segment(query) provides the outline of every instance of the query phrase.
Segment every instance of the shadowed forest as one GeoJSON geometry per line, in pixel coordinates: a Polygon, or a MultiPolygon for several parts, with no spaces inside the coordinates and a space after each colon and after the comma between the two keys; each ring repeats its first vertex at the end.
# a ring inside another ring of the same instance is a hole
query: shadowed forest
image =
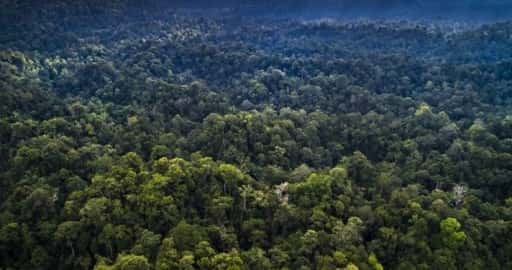
{"type": "Polygon", "coordinates": [[[321,8],[309,1],[254,4],[250,1],[210,3],[115,1],[60,1],[0,1],[0,270],[31,269],[159,270],[170,269],[258,270],[263,269],[301,270],[464,269],[512,269],[512,22],[505,17],[512,8],[507,1],[459,1],[443,7],[427,1],[329,1],[321,8]]]}

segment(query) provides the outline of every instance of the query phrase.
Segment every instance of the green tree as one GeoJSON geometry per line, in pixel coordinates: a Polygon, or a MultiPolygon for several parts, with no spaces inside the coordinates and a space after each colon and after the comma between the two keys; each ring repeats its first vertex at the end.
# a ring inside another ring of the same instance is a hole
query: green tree
{"type": "Polygon", "coordinates": [[[231,252],[227,253],[220,253],[215,255],[212,259],[212,261],[213,269],[218,270],[239,270],[243,269],[244,262],[243,261],[239,254],[236,250],[232,250],[231,252]]]}
{"type": "Polygon", "coordinates": [[[173,269],[177,269],[179,260],[179,254],[175,247],[173,238],[169,237],[164,239],[163,239],[156,259],[155,268],[157,270],[173,269]]]}
{"type": "Polygon", "coordinates": [[[463,245],[467,238],[465,232],[460,231],[461,225],[456,218],[449,217],[441,221],[440,225],[440,229],[441,237],[443,244],[447,247],[451,249],[457,249],[463,245]]]}
{"type": "Polygon", "coordinates": [[[120,255],[113,266],[113,270],[147,270],[151,269],[151,267],[148,261],[144,256],[130,255],[120,255]]]}

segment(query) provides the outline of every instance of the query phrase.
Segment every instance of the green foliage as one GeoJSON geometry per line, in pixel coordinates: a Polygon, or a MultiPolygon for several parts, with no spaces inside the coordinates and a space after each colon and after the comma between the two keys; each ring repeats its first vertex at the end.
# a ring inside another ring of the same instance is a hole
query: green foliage
{"type": "Polygon", "coordinates": [[[463,245],[467,238],[466,234],[462,231],[460,231],[461,226],[457,219],[449,217],[441,221],[440,227],[440,231],[443,243],[449,248],[453,249],[457,249],[463,245]]]}
{"type": "Polygon", "coordinates": [[[184,269],[375,269],[512,269],[512,106],[511,22],[453,26],[440,23],[308,21],[233,16],[227,11],[205,15],[174,10],[131,10],[140,17],[129,16],[122,1],[110,1],[101,5],[59,1],[34,7],[11,1],[0,8],[0,220],[0,269],[184,269]],[[23,17],[10,8],[32,7],[23,17]]]}
{"type": "Polygon", "coordinates": [[[188,224],[184,219],[171,230],[170,235],[174,240],[177,249],[181,251],[187,250],[192,251],[195,245],[206,239],[205,231],[198,225],[194,225],[188,224]]]}
{"type": "Polygon", "coordinates": [[[380,264],[375,254],[370,254],[370,256],[368,258],[368,263],[372,266],[374,270],[382,270],[384,269],[381,263],[380,264]]]}
{"type": "MultiPolygon", "coordinates": [[[[143,256],[131,255],[120,255],[117,259],[114,265],[112,265],[111,269],[116,270],[149,270],[150,266],[147,259],[143,256]]],[[[101,265],[100,267],[96,267],[96,269],[102,269],[101,265]]]]}
{"type": "Polygon", "coordinates": [[[220,253],[215,255],[212,259],[212,264],[213,268],[211,269],[220,270],[224,270],[222,269],[231,270],[239,270],[243,269],[243,261],[240,257],[237,251],[234,250],[228,253],[220,253]]]}

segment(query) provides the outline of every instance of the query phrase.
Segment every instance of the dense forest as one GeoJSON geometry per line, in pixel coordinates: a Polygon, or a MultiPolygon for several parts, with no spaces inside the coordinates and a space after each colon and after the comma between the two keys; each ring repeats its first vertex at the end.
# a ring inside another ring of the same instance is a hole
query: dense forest
{"type": "Polygon", "coordinates": [[[0,37],[0,269],[81,269],[112,270],[215,269],[219,270],[258,269],[345,269],[350,270],[415,269],[512,269],[512,21],[478,24],[441,21],[384,20],[298,19],[262,16],[242,17],[225,10],[204,13],[183,9],[132,10],[123,8],[118,1],[106,1],[100,9],[86,3],[73,9],[62,3],[32,10],[19,0],[2,4],[0,37]]]}

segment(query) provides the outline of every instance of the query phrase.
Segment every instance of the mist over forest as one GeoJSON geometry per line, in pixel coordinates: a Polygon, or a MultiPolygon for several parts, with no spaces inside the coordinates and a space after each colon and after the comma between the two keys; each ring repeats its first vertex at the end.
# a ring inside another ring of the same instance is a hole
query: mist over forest
{"type": "Polygon", "coordinates": [[[0,5],[5,7],[3,12],[18,11],[33,13],[42,7],[65,5],[71,9],[81,2],[90,9],[101,9],[106,6],[116,6],[124,9],[139,10],[158,12],[168,8],[190,8],[207,10],[211,9],[228,8],[245,15],[290,16],[320,17],[325,16],[333,16],[379,18],[396,18],[411,19],[415,18],[432,19],[483,20],[490,21],[510,18],[512,11],[512,3],[507,0],[454,0],[450,1],[438,0],[361,0],[357,1],[349,0],[269,0],[265,1],[249,0],[175,0],[171,1],[161,0],[148,0],[144,1],[126,0],[117,0],[105,2],[96,0],[91,1],[71,1],[67,0],[47,1],[17,1],[3,0],[0,5]]]}
{"type": "Polygon", "coordinates": [[[387,270],[491,270],[512,269],[512,5],[511,1],[341,0],[222,1],[104,0],[0,0],[0,270],[195,270],[387,270]]]}

